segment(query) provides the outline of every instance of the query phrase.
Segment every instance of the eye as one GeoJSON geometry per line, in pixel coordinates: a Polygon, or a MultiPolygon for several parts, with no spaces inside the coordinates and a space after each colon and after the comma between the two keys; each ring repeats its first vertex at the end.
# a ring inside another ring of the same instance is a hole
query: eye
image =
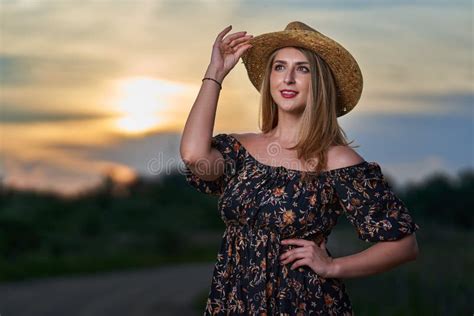
{"type": "Polygon", "coordinates": [[[304,66],[301,66],[298,68],[303,69],[304,69],[305,72],[309,72],[309,69],[308,68],[304,66]]]}
{"type": "MultiPolygon", "coordinates": [[[[304,66],[299,66],[298,69],[301,70],[301,69],[305,72],[310,72],[309,68],[304,66]]],[[[274,68],[275,70],[279,70],[279,67],[283,67],[283,65],[279,64],[277,64],[274,68]]]]}

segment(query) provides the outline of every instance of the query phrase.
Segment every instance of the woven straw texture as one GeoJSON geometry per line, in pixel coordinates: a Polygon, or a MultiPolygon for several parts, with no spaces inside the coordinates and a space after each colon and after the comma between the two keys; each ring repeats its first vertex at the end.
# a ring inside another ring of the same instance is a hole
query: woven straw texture
{"type": "Polygon", "coordinates": [[[266,62],[270,55],[277,49],[290,46],[306,48],[315,52],[326,61],[332,72],[336,81],[337,95],[337,116],[341,116],[346,114],[352,110],[357,104],[361,96],[363,85],[363,80],[361,71],[354,57],[341,45],[334,40],[315,30],[302,22],[295,21],[288,24],[284,31],[266,33],[253,38],[248,42],[254,46],[245,51],[242,56],[242,60],[246,68],[250,80],[255,87],[260,92],[266,62]]]}

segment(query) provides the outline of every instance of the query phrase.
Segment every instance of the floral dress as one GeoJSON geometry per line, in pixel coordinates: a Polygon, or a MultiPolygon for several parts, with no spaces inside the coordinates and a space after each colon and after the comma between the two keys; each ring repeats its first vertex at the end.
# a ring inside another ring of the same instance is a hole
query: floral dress
{"type": "Polygon", "coordinates": [[[279,256],[287,250],[299,246],[281,244],[280,240],[301,238],[314,241],[318,244],[323,239],[327,240],[340,215],[344,214],[354,226],[360,239],[369,242],[398,240],[420,228],[413,220],[403,202],[395,195],[386,181],[378,163],[365,161],[351,166],[325,171],[309,181],[301,181],[302,171],[263,164],[253,157],[235,137],[227,134],[218,134],[212,138],[212,146],[220,151],[224,159],[225,166],[223,175],[216,180],[208,181],[201,179],[186,166],[185,181],[203,193],[219,196],[217,203],[220,215],[226,226],[214,270],[204,315],[354,315],[344,284],[340,278],[323,278],[306,265],[290,270],[292,262],[282,265],[279,256]]]}

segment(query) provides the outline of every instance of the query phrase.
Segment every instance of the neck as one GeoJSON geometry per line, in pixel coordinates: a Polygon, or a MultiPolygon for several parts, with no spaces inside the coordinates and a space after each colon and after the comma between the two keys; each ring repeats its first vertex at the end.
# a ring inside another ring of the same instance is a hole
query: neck
{"type": "Polygon", "coordinates": [[[301,122],[301,115],[297,115],[283,112],[279,111],[278,116],[278,123],[276,127],[267,134],[267,136],[277,141],[281,144],[285,146],[291,146],[296,144],[298,136],[299,126],[301,122]]]}

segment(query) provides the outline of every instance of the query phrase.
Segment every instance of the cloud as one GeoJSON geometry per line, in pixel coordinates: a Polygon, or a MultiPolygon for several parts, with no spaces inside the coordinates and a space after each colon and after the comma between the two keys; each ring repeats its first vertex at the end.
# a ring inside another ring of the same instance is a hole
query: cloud
{"type": "Polygon", "coordinates": [[[25,189],[36,188],[53,191],[65,194],[72,194],[83,189],[94,187],[102,181],[104,175],[108,174],[116,177],[118,181],[127,181],[137,174],[146,177],[159,178],[175,172],[184,172],[183,165],[179,153],[179,143],[181,135],[174,133],[154,133],[140,138],[128,137],[117,138],[113,141],[101,146],[90,146],[86,144],[71,144],[66,142],[53,145],[45,146],[42,155],[32,157],[13,152],[5,152],[3,159],[3,183],[9,186],[25,189]]]}
{"type": "Polygon", "coordinates": [[[7,155],[3,158],[5,173],[2,179],[2,184],[19,189],[35,189],[47,191],[51,191],[66,194],[72,194],[84,189],[93,187],[99,184],[102,178],[99,172],[94,168],[85,169],[81,168],[73,168],[63,165],[56,160],[45,160],[41,159],[25,160],[11,157],[7,155]]]}
{"type": "Polygon", "coordinates": [[[471,91],[449,91],[442,93],[435,91],[429,93],[405,91],[397,93],[383,92],[372,95],[362,106],[367,105],[369,112],[379,112],[380,114],[389,113],[390,115],[399,114],[410,116],[425,116],[456,117],[462,118],[473,115],[474,93],[471,91]]]}
{"type": "Polygon", "coordinates": [[[339,10],[351,10],[384,9],[384,8],[413,6],[420,7],[445,7],[464,6],[469,5],[470,2],[466,0],[448,1],[444,0],[424,0],[420,1],[402,0],[395,1],[391,0],[320,0],[316,1],[308,0],[294,0],[290,2],[282,0],[274,0],[252,1],[248,0],[246,1],[239,1],[242,5],[254,7],[254,6],[283,7],[289,8],[290,7],[295,7],[308,9],[312,8],[315,9],[321,8],[339,10]]]}
{"type": "Polygon", "coordinates": [[[472,116],[458,116],[424,115],[418,116],[414,115],[408,116],[400,114],[396,115],[363,114],[352,115],[352,111],[341,122],[342,127],[346,130],[350,139],[356,139],[354,143],[361,146],[357,149],[366,160],[375,160],[391,164],[405,164],[422,160],[428,157],[438,157],[445,162],[445,167],[452,170],[464,166],[471,166],[474,160],[473,153],[474,135],[472,131],[472,116]]]}
{"type": "Polygon", "coordinates": [[[109,161],[121,165],[127,165],[139,174],[149,177],[161,177],[171,173],[182,164],[179,152],[179,146],[181,135],[176,133],[169,133],[162,132],[158,133],[153,133],[140,137],[117,137],[113,142],[100,146],[92,146],[75,144],[59,143],[49,147],[56,150],[62,150],[71,156],[80,157],[85,161],[109,161]]]}
{"type": "Polygon", "coordinates": [[[108,118],[112,116],[96,113],[74,112],[64,112],[43,110],[41,111],[18,105],[8,105],[0,102],[0,124],[15,124],[51,122],[74,121],[89,120],[93,119],[108,118]]]}
{"type": "Polygon", "coordinates": [[[49,158],[44,154],[37,157],[23,157],[11,152],[4,153],[2,160],[3,165],[1,170],[3,174],[0,177],[3,184],[7,186],[19,189],[34,189],[42,191],[51,191],[66,195],[73,195],[81,191],[96,187],[99,184],[104,180],[105,176],[109,176],[119,182],[127,182],[135,178],[135,171],[129,166],[115,162],[111,159],[106,161],[98,159],[94,160],[86,160],[79,156],[70,155],[64,150],[52,150],[49,154],[49,158]]]}
{"type": "MultiPolygon", "coordinates": [[[[288,22],[298,20],[305,22],[341,43],[351,52],[360,64],[364,78],[364,91],[360,103],[352,113],[340,120],[366,149],[367,156],[391,165],[395,162],[415,163],[414,170],[425,162],[433,168],[465,165],[467,160],[472,158],[472,149],[464,144],[472,144],[472,118],[472,77],[472,3],[467,1],[371,1],[367,0],[279,1],[91,1],[48,1],[23,0],[2,2],[2,44],[0,48],[0,74],[3,133],[9,140],[9,164],[3,169],[12,176],[31,177],[31,183],[59,186],[63,183],[83,184],[96,178],[108,163],[153,176],[159,174],[160,166],[173,165],[172,159],[177,157],[178,135],[151,134],[138,138],[126,138],[106,128],[106,120],[87,120],[105,117],[99,111],[112,112],[104,103],[112,90],[108,84],[115,79],[143,76],[199,85],[210,59],[212,44],[219,31],[231,23],[234,32],[245,30],[254,35],[283,29],[288,22]]],[[[216,130],[234,131],[255,130],[257,125],[258,94],[250,83],[243,65],[239,62],[226,79],[221,96],[216,123],[216,130]]],[[[174,130],[181,130],[193,100],[183,98],[172,104],[174,130]]]]}
{"type": "Polygon", "coordinates": [[[404,186],[410,183],[415,183],[424,181],[428,177],[433,175],[442,173],[450,177],[457,178],[463,168],[468,168],[472,169],[473,165],[466,165],[460,168],[453,168],[449,161],[440,156],[434,155],[427,155],[418,160],[407,162],[396,162],[386,163],[381,166],[384,174],[388,175],[392,180],[394,186],[404,186]]]}
{"type": "Polygon", "coordinates": [[[121,70],[120,63],[109,58],[105,57],[67,56],[46,56],[3,54],[0,57],[0,83],[3,88],[33,85],[38,87],[45,86],[75,86],[79,85],[83,86],[92,85],[99,83],[103,80],[120,74],[121,70]]]}

